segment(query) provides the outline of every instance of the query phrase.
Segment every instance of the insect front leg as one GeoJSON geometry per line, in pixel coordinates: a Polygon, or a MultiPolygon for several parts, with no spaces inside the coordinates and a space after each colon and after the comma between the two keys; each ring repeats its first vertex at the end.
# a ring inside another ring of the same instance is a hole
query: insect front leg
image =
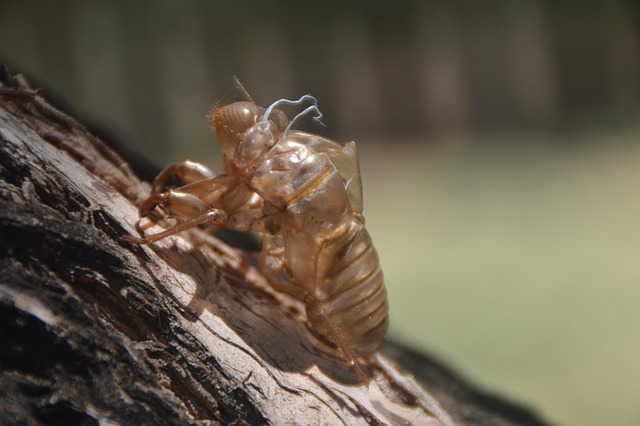
{"type": "MultiPolygon", "coordinates": [[[[139,221],[135,228],[144,235],[145,229],[156,224],[160,217],[155,213],[158,207],[164,211],[166,216],[178,219],[178,224],[160,233],[140,238],[129,236],[124,237],[125,241],[138,244],[148,244],[176,233],[206,223],[218,225],[224,225],[229,217],[223,205],[212,203],[211,197],[228,191],[230,181],[227,176],[222,175],[190,183],[182,187],[161,192],[153,191],[140,205],[139,210],[140,220],[148,217],[149,223],[142,227],[139,221]]],[[[166,178],[168,174],[173,173],[174,168],[166,168],[167,172],[161,174],[161,180],[166,178]]]]}
{"type": "Polygon", "coordinates": [[[214,177],[216,174],[203,164],[188,160],[183,161],[175,162],[171,163],[164,167],[155,179],[152,189],[153,192],[162,192],[166,187],[166,185],[172,177],[175,177],[184,185],[200,181],[214,177]]]}
{"type": "Polygon", "coordinates": [[[169,214],[172,217],[185,218],[174,226],[159,233],[142,237],[124,236],[123,241],[136,244],[149,244],[180,232],[203,224],[224,225],[228,219],[228,214],[224,211],[220,209],[210,207],[205,204],[197,197],[192,194],[182,192],[178,190],[170,190],[163,193],[153,193],[141,206],[141,217],[144,217],[155,209],[156,206],[161,205],[169,214]]]}
{"type": "Polygon", "coordinates": [[[152,193],[147,199],[143,201],[139,207],[140,220],[137,221],[136,228],[142,234],[145,230],[155,226],[162,217],[152,213],[156,206],[167,203],[166,185],[173,176],[183,185],[206,181],[216,176],[216,174],[203,164],[188,160],[169,163],[161,171],[155,179],[152,188],[152,193]],[[146,223],[142,225],[142,218],[148,219],[146,223]]]}

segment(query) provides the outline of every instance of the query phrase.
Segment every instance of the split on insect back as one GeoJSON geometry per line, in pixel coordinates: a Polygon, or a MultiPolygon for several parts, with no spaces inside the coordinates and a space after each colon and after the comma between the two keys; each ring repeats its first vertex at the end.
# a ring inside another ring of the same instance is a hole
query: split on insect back
{"type": "Polygon", "coordinates": [[[275,290],[286,293],[304,303],[311,329],[339,351],[346,364],[368,385],[368,379],[357,362],[366,362],[383,342],[388,326],[388,304],[377,252],[364,225],[362,187],[355,141],[343,145],[318,135],[293,129],[294,123],[309,113],[318,123],[322,117],[314,97],[306,94],[297,100],[281,99],[263,109],[250,100],[214,107],[209,115],[223,155],[224,173],[217,174],[202,164],[189,160],[171,163],[162,170],[154,182],[150,195],[140,204],[138,228],[142,237],[125,236],[125,241],[135,244],[148,244],[198,225],[211,224],[242,232],[258,232],[262,237],[262,248],[259,257],[261,271],[275,290]],[[177,219],[175,225],[159,233],[146,235],[144,231],[166,217],[177,219]],[[280,107],[285,106],[300,107],[310,103],[290,121],[280,107]],[[166,186],[174,176],[182,186],[166,186]]]}

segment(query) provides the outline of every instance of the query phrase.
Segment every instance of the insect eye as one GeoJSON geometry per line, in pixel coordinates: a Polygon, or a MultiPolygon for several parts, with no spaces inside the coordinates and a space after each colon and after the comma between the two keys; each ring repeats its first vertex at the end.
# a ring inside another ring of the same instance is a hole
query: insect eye
{"type": "Polygon", "coordinates": [[[213,123],[215,133],[219,144],[225,156],[232,157],[238,144],[247,130],[256,123],[257,117],[261,115],[262,109],[252,102],[243,101],[221,106],[215,106],[211,112],[210,117],[213,123]]]}

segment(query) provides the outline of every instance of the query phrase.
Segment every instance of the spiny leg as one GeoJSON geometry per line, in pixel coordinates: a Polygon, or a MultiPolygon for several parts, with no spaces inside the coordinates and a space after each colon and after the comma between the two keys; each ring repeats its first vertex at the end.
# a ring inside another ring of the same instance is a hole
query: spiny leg
{"type": "Polygon", "coordinates": [[[215,173],[202,164],[189,160],[183,160],[185,161],[173,162],[164,167],[155,179],[152,189],[153,192],[160,192],[164,190],[168,181],[174,176],[184,185],[211,178],[215,176],[215,173]]]}
{"type": "Polygon", "coordinates": [[[156,225],[163,217],[154,212],[156,206],[162,206],[168,204],[172,191],[165,191],[167,182],[174,176],[184,185],[212,178],[216,175],[207,167],[200,163],[189,160],[184,160],[170,163],[163,168],[154,181],[151,194],[139,205],[139,214],[140,218],[136,223],[136,230],[142,234],[148,229],[156,225]],[[141,223],[145,217],[147,221],[143,226],[141,223]]]}
{"type": "Polygon", "coordinates": [[[122,237],[123,241],[134,244],[150,244],[154,242],[191,228],[207,223],[219,225],[224,224],[228,216],[221,210],[213,209],[203,214],[191,219],[187,219],[164,231],[140,238],[127,235],[122,237]]]}
{"type": "Polygon", "coordinates": [[[340,353],[348,368],[355,372],[368,388],[369,380],[357,362],[355,355],[350,348],[350,346],[342,330],[333,323],[323,310],[317,299],[296,285],[287,282],[276,276],[272,276],[267,275],[267,279],[270,285],[276,290],[288,294],[297,299],[302,301],[316,316],[321,322],[326,331],[330,341],[334,344],[340,353]]]}
{"type": "MultiPolygon", "coordinates": [[[[138,211],[140,218],[136,223],[136,230],[143,236],[146,230],[154,226],[164,217],[158,214],[157,207],[164,209],[168,216],[184,220],[175,226],[187,226],[187,224],[196,222],[201,219],[205,221],[197,224],[205,223],[213,219],[203,219],[203,217],[213,211],[223,212],[222,210],[214,209],[208,206],[197,196],[188,192],[184,192],[180,189],[171,189],[164,192],[152,192],[139,206],[138,211]],[[142,225],[142,219],[147,219],[146,223],[142,225]]],[[[132,237],[127,237],[126,240],[133,242],[132,237]]],[[[191,225],[186,228],[191,227],[197,225],[191,225]]]]}
{"type": "Polygon", "coordinates": [[[329,339],[338,349],[347,365],[348,368],[355,372],[368,388],[369,384],[369,380],[357,362],[356,357],[351,348],[351,346],[347,340],[343,331],[333,323],[329,317],[325,313],[320,304],[315,297],[307,293],[306,294],[304,301],[307,307],[313,311],[317,319],[319,319],[323,326],[329,339]]]}

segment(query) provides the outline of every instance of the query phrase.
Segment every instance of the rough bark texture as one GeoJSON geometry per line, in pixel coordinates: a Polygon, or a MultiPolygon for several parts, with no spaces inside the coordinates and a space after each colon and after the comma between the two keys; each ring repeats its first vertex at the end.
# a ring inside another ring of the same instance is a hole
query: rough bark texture
{"type": "Polygon", "coordinates": [[[105,422],[120,424],[421,424],[541,424],[533,415],[522,409],[474,391],[429,359],[389,343],[375,365],[366,369],[372,380],[368,389],[336,358],[329,355],[305,328],[299,304],[273,292],[241,251],[228,247],[204,230],[194,230],[146,248],[123,243],[119,237],[135,232],[136,206],[150,191],[120,156],[71,117],[54,108],[21,78],[2,73],[0,85],[0,424],[95,424],[105,422]],[[398,365],[398,359],[413,370],[413,375],[398,365]]]}

